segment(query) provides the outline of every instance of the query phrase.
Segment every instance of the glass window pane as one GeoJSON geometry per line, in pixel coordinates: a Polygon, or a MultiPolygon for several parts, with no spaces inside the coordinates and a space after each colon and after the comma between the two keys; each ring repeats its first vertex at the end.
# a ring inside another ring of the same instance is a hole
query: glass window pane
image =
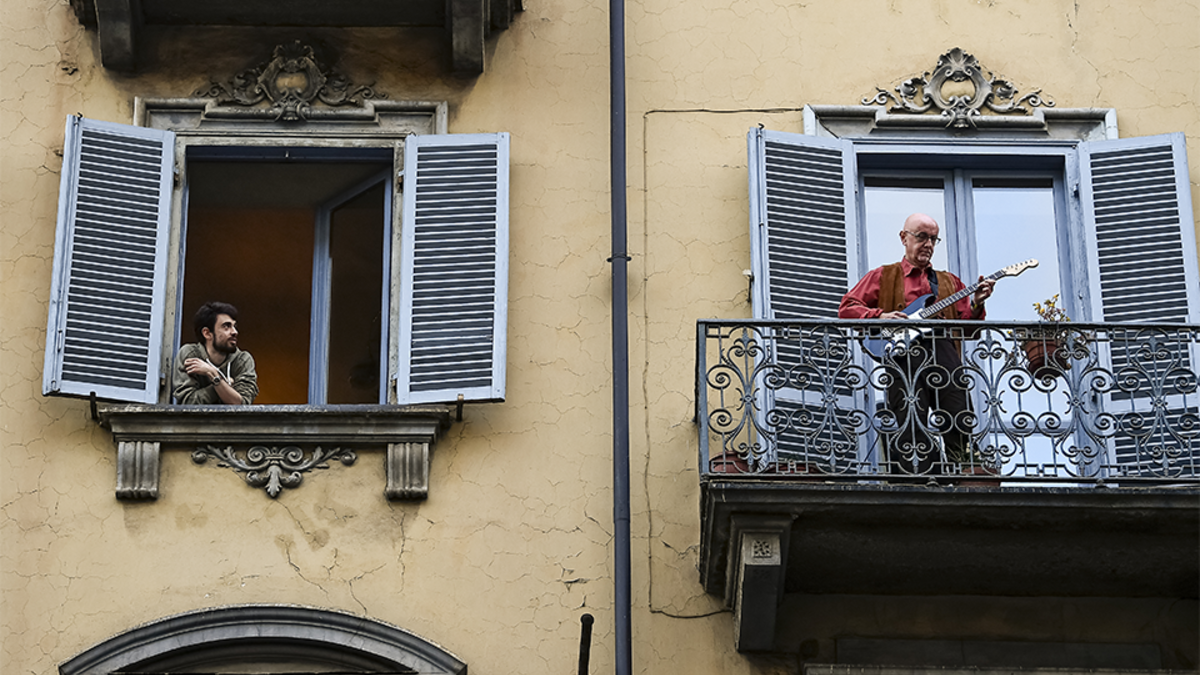
{"type": "MultiPolygon", "coordinates": [[[[907,217],[914,213],[924,213],[934,218],[941,227],[941,236],[943,240],[947,238],[943,180],[939,178],[902,179],[877,177],[864,178],[864,193],[866,244],[868,270],[903,259],[904,251],[899,234],[907,217]]],[[[935,269],[947,269],[947,245],[943,242],[936,247],[932,261],[935,269]]]]}
{"type": "MultiPolygon", "coordinates": [[[[989,320],[1037,321],[1032,305],[1061,292],[1052,181],[976,179],[971,182],[979,271],[984,274],[989,274],[1003,267],[1032,258],[1039,259],[1039,266],[1016,277],[1006,277],[998,282],[993,297],[987,301],[989,320]]],[[[1047,475],[1057,456],[1051,442],[1046,436],[1035,434],[1025,439],[1023,450],[1006,459],[1003,472],[1007,475],[1047,475]]],[[[998,391],[1002,406],[1010,415],[1018,411],[1037,418],[1062,408],[1053,404],[1057,392],[1043,392],[1036,388],[1016,387],[1006,382],[998,391]]],[[[988,437],[984,443],[1004,444],[1009,440],[1002,435],[988,437]]]]}
{"type": "Polygon", "coordinates": [[[1008,277],[998,282],[994,295],[987,303],[988,318],[994,320],[1037,320],[1032,305],[1060,293],[1057,231],[1055,221],[1053,189],[1049,179],[1038,181],[1025,180],[1022,187],[1018,181],[974,179],[973,187],[974,218],[978,268],[981,274],[990,274],[1004,267],[1033,258],[1039,259],[1039,266],[1026,271],[1018,277],[1008,277]]]}
{"type": "Polygon", "coordinates": [[[334,210],[331,215],[330,249],[332,262],[327,394],[329,404],[380,403],[379,388],[381,361],[384,213],[384,186],[380,183],[334,210]]]}

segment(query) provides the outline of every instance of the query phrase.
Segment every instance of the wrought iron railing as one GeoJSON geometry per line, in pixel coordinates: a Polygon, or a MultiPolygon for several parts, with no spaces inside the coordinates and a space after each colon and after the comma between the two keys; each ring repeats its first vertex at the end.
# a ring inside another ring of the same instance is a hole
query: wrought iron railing
{"type": "Polygon", "coordinates": [[[709,321],[698,324],[697,419],[700,426],[700,470],[706,475],[867,480],[938,480],[992,484],[1015,482],[1094,483],[1200,483],[1200,404],[1196,360],[1200,353],[1200,326],[1177,324],[1052,324],[991,322],[785,321],[709,321]]]}

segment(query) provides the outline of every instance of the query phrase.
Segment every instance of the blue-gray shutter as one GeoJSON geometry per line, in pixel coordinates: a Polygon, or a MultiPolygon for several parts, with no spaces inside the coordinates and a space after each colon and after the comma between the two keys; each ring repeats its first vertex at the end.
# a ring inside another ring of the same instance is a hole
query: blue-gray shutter
{"type": "Polygon", "coordinates": [[[158,400],[166,278],[166,256],[173,180],[174,135],[169,132],[95,121],[71,116],[66,125],[42,393],[85,396],[129,402],[154,403],[158,400]]]}
{"type": "Polygon", "coordinates": [[[467,400],[503,400],[505,388],[508,240],[509,137],[507,133],[489,134],[408,136],[405,146],[403,195],[401,273],[401,311],[397,333],[398,346],[397,398],[400,403],[449,402],[461,395],[467,400]]]}
{"type": "MultiPolygon", "coordinates": [[[[1081,146],[1081,195],[1091,267],[1090,278],[1094,318],[1100,322],[1199,323],[1200,286],[1184,134],[1177,134],[1086,143],[1081,146]]],[[[1115,374],[1139,372],[1141,385],[1132,392],[1117,391],[1109,396],[1104,407],[1122,423],[1113,444],[1114,460],[1136,475],[1200,475],[1200,440],[1193,429],[1200,420],[1197,391],[1191,383],[1164,376],[1173,366],[1196,372],[1196,348],[1188,333],[1125,331],[1110,344],[1109,362],[1115,374]],[[1151,379],[1168,386],[1155,392],[1151,379]],[[1140,422],[1150,425],[1139,427],[1129,422],[1140,422]]]]}
{"type": "MultiPolygon", "coordinates": [[[[850,141],[754,129],[748,135],[752,271],[754,279],[753,308],[755,319],[836,319],[841,298],[860,276],[859,265],[855,159],[850,141]]],[[[794,372],[804,369],[827,377],[814,379],[806,389],[788,388],[765,392],[760,406],[787,414],[792,422],[773,437],[778,447],[768,448],[767,459],[820,465],[825,470],[839,470],[861,458],[865,441],[850,430],[852,412],[865,406],[865,397],[838,382],[840,359],[821,356],[818,347],[824,336],[818,329],[801,340],[781,340],[774,356],[780,365],[794,372]]],[[[758,421],[773,428],[781,418],[777,416],[758,421]]],[[[845,343],[835,328],[830,335],[836,345],[845,343]]]]}
{"type": "Polygon", "coordinates": [[[756,129],[749,133],[750,169],[750,194],[752,263],[755,285],[753,300],[754,318],[836,318],[841,297],[859,278],[857,243],[857,207],[854,199],[856,179],[852,143],[839,139],[815,137],[756,129]]]}

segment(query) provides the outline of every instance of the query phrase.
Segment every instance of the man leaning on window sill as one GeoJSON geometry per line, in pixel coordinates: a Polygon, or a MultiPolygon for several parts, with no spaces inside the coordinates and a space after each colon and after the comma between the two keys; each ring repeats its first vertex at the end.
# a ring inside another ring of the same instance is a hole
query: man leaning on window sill
{"type": "Polygon", "coordinates": [[[253,356],[237,347],[237,308],[226,303],[208,302],[200,308],[194,318],[194,329],[199,342],[183,346],[177,355],[173,383],[173,399],[180,404],[225,404],[232,405],[251,404],[258,393],[257,378],[253,356]]]}

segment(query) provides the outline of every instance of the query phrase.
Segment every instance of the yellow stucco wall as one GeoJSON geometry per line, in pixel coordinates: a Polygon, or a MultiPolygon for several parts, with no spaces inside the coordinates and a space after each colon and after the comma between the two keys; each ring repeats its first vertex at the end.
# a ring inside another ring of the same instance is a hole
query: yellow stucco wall
{"type": "MultiPolygon", "coordinates": [[[[0,340],[0,507],[3,673],[51,673],[62,660],[139,623],[198,608],[253,602],[295,603],[349,611],[402,626],[455,652],[478,675],[570,672],[575,666],[579,614],[597,615],[593,673],[612,670],[611,471],[607,16],[603,6],[571,0],[528,0],[512,26],[489,43],[487,72],[473,79],[450,77],[440,36],[419,31],[151,30],[143,75],[114,75],[99,67],[95,33],[79,27],[66,0],[6,0],[0,36],[0,309],[5,329],[0,340]],[[86,401],[41,397],[40,387],[64,118],[75,111],[93,119],[130,123],[133,96],[182,96],[259,60],[270,45],[297,37],[319,38],[342,53],[341,70],[398,98],[449,101],[451,132],[506,131],[512,133],[511,256],[507,403],[472,406],[436,447],[428,502],[384,501],[382,457],[364,453],[357,464],[308,475],[303,487],[272,501],[224,468],[194,465],[185,451],[165,452],[160,499],[129,504],[114,499],[115,452],[110,436],[90,420],[86,401]]],[[[796,664],[745,659],[732,650],[730,615],[698,584],[699,502],[692,414],[695,320],[704,317],[746,317],[750,313],[744,269],[749,267],[745,133],[754,125],[799,132],[803,104],[854,104],[876,88],[931,68],[938,55],[958,45],[1024,90],[1040,88],[1061,107],[1116,107],[1122,137],[1184,131],[1189,139],[1193,210],[1200,213],[1200,10],[1195,1],[1073,3],[1062,0],[857,0],[817,3],[652,0],[628,5],[628,86],[634,646],[638,672],[790,673],[796,664]]]]}

